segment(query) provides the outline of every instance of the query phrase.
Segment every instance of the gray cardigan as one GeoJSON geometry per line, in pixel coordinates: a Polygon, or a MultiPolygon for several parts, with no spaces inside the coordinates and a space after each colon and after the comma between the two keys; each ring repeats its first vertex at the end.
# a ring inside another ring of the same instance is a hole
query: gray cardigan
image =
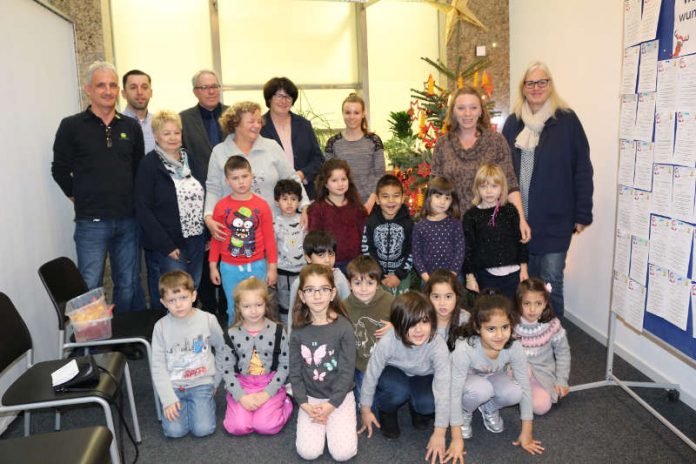
{"type": "MultiPolygon", "coordinates": [[[[250,335],[242,326],[233,326],[228,331],[231,342],[235,344],[235,348],[239,357],[238,366],[243,376],[247,373],[254,347],[266,371],[269,371],[272,364],[276,326],[276,322],[266,319],[266,327],[255,336],[250,335]]],[[[289,356],[288,351],[289,341],[284,329],[280,342],[281,351],[278,360],[278,366],[275,374],[272,379],[264,389],[271,397],[275,395],[280,387],[285,384],[288,376],[289,356]]],[[[235,374],[234,366],[235,362],[235,356],[228,347],[225,352],[223,371],[223,376],[225,387],[235,400],[239,401],[241,397],[247,394],[243,389],[235,374]]]]}

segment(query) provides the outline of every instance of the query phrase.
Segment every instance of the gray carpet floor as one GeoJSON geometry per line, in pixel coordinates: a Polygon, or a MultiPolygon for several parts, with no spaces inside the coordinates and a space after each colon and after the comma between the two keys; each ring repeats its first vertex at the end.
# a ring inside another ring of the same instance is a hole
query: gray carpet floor
{"type": "MultiPolygon", "coordinates": [[[[541,441],[546,450],[542,456],[532,456],[510,443],[518,436],[520,425],[518,408],[512,407],[502,411],[507,429],[495,436],[484,429],[479,413],[474,414],[472,439],[466,441],[466,463],[696,463],[696,453],[618,387],[606,387],[571,394],[545,416],[534,418],[534,436],[541,441]]],[[[139,446],[139,463],[227,462],[232,463],[294,463],[305,462],[296,455],[294,446],[296,415],[279,434],[271,437],[261,436],[234,437],[227,435],[220,424],[225,410],[225,399],[221,391],[217,394],[219,427],[213,436],[202,438],[166,439],[156,418],[147,364],[143,361],[130,362],[143,441],[139,446]]],[[[360,435],[358,455],[350,462],[361,463],[424,463],[424,450],[430,433],[416,431],[411,427],[407,408],[402,408],[399,416],[403,435],[397,440],[387,440],[378,433],[371,438],[360,435]]],[[[602,380],[604,376],[606,349],[571,323],[566,322],[572,353],[571,385],[602,380]]],[[[683,403],[669,400],[665,391],[657,389],[640,389],[639,394],[690,438],[696,441],[696,413],[683,403]]],[[[63,428],[103,424],[103,416],[97,408],[85,407],[63,411],[63,428]]],[[[613,373],[623,380],[645,381],[650,380],[617,357],[613,373]]],[[[33,413],[32,433],[52,431],[52,412],[33,413]]],[[[20,417],[12,423],[2,438],[22,436],[22,421],[20,417]]],[[[125,437],[124,444],[126,462],[132,462],[134,455],[133,445],[125,437]]],[[[327,452],[315,462],[333,462],[327,452]]]]}

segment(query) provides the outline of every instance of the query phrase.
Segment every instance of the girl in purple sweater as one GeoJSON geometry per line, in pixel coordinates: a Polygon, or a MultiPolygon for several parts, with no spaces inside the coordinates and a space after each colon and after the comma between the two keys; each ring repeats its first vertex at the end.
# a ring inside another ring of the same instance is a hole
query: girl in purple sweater
{"type": "Polygon", "coordinates": [[[437,269],[445,269],[456,275],[460,275],[464,259],[464,235],[460,215],[458,196],[454,187],[445,177],[435,177],[430,182],[425,198],[420,221],[415,224],[412,237],[412,250],[414,266],[423,281],[427,282],[432,272],[437,269]]]}

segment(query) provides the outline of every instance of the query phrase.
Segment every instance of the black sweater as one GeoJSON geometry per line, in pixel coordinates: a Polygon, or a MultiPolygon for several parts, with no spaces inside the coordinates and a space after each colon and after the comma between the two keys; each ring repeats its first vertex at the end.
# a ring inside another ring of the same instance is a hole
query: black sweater
{"type": "Polygon", "coordinates": [[[502,266],[524,263],[528,261],[527,248],[525,244],[520,243],[521,236],[519,228],[519,215],[515,207],[509,203],[505,203],[499,210],[495,217],[494,225],[491,219],[495,208],[480,209],[475,206],[468,210],[463,217],[463,224],[466,248],[464,266],[464,273],[472,273],[479,270],[502,266]]]}
{"type": "Polygon", "coordinates": [[[388,220],[384,217],[379,205],[375,205],[366,223],[362,238],[362,254],[368,254],[380,264],[384,276],[394,274],[401,280],[407,277],[413,266],[411,250],[412,246],[412,233],[414,224],[406,205],[401,206],[394,219],[388,220]]]}

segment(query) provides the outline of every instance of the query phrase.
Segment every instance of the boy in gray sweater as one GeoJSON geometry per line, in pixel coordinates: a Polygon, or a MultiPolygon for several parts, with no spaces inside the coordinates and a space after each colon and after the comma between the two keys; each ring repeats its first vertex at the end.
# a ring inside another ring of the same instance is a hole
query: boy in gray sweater
{"type": "Polygon", "coordinates": [[[224,342],[221,328],[215,316],[192,307],[197,295],[192,277],[184,271],[176,270],[163,275],[159,282],[160,301],[170,312],[156,323],[152,337],[152,379],[163,406],[162,426],[165,436],[172,438],[182,437],[190,433],[197,437],[209,435],[215,431],[216,423],[214,394],[220,381],[224,342]]]}

